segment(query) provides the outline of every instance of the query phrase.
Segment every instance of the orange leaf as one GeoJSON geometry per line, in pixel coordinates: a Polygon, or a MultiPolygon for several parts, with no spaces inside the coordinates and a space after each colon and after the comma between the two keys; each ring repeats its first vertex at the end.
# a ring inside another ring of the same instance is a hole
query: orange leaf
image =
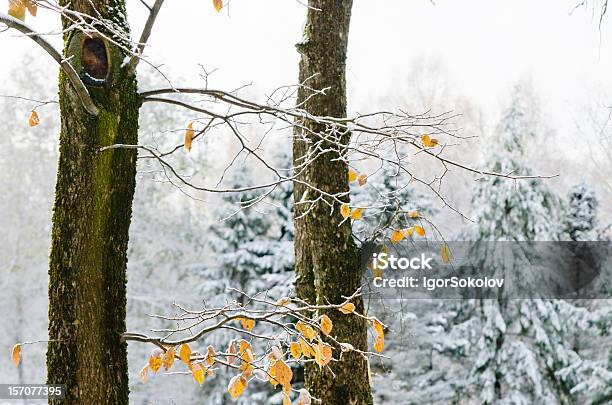
{"type": "Polygon", "coordinates": [[[361,175],[360,175],[358,179],[358,183],[360,186],[364,186],[367,182],[367,175],[363,174],[361,175]]]}
{"type": "Polygon", "coordinates": [[[284,389],[288,390],[290,387],[293,374],[291,369],[283,360],[279,359],[274,362],[271,366],[269,371],[270,377],[270,383],[274,386],[280,384],[284,389]]]}
{"type": "Polygon", "coordinates": [[[314,348],[315,354],[315,361],[320,367],[324,367],[331,361],[332,355],[332,351],[331,346],[323,342],[319,342],[314,348]]]}
{"type": "Polygon", "coordinates": [[[200,364],[196,364],[191,367],[191,371],[194,379],[197,383],[198,382],[201,386],[204,381],[205,377],[205,372],[203,366],[200,364]]]}
{"type": "Polygon", "coordinates": [[[248,382],[247,382],[246,378],[241,375],[238,375],[233,377],[230,381],[228,385],[228,392],[233,399],[237,398],[244,392],[247,387],[248,382]]]}
{"type": "Polygon", "coordinates": [[[427,134],[424,134],[421,138],[423,145],[427,148],[435,147],[438,143],[438,140],[434,138],[429,138],[431,137],[427,134]]]}
{"type": "Polygon", "coordinates": [[[161,355],[163,352],[161,349],[157,348],[152,351],[149,360],[149,366],[151,370],[155,373],[160,369],[162,364],[162,360],[161,355]]]}
{"type": "Polygon", "coordinates": [[[11,356],[13,362],[16,367],[18,367],[20,363],[21,357],[22,346],[18,343],[13,346],[11,356]]]}
{"type": "Polygon", "coordinates": [[[194,124],[190,122],[186,131],[185,134],[184,146],[187,151],[190,151],[192,147],[192,143],[194,135],[193,125],[194,124]]]}
{"type": "Polygon", "coordinates": [[[9,7],[8,14],[13,17],[22,21],[26,21],[25,20],[26,5],[24,0],[9,0],[9,7]]]}
{"type": "Polygon", "coordinates": [[[169,370],[173,364],[174,362],[176,349],[174,346],[170,346],[162,356],[162,362],[165,369],[165,370],[169,370]]]}
{"type": "Polygon", "coordinates": [[[379,353],[380,353],[383,351],[384,347],[384,339],[377,339],[375,342],[374,347],[375,351],[379,353]]]}
{"type": "Polygon", "coordinates": [[[321,318],[320,323],[321,330],[325,335],[329,335],[332,329],[333,325],[332,321],[331,320],[327,315],[323,315],[321,318]]]}
{"type": "Polygon", "coordinates": [[[343,218],[345,219],[349,217],[351,212],[350,208],[348,204],[342,204],[341,207],[340,212],[343,218]]]}
{"type": "Polygon", "coordinates": [[[295,342],[291,342],[290,347],[290,351],[293,358],[298,359],[301,357],[301,348],[299,343],[295,342]]]}
{"type": "Polygon", "coordinates": [[[349,302],[348,302],[344,304],[338,310],[344,314],[349,314],[355,311],[355,306],[353,303],[349,302]]]}
{"type": "Polygon", "coordinates": [[[394,230],[391,235],[391,237],[390,239],[392,243],[398,243],[402,241],[405,237],[406,236],[403,231],[399,230],[394,230]]]}
{"type": "Polygon", "coordinates": [[[36,16],[37,12],[37,6],[35,2],[31,0],[25,0],[24,2],[27,9],[30,14],[34,17],[36,16]]]}
{"type": "Polygon", "coordinates": [[[29,126],[32,127],[39,125],[40,121],[39,117],[36,111],[32,111],[28,121],[29,126]]]}
{"type": "Polygon", "coordinates": [[[311,346],[304,338],[300,337],[299,340],[301,350],[304,357],[308,358],[313,356],[314,352],[313,348],[311,346]]]}
{"type": "Polygon", "coordinates": [[[229,344],[227,352],[229,353],[227,357],[227,361],[231,366],[234,362],[234,361],[236,358],[235,354],[237,353],[234,340],[231,340],[229,344]]]}
{"type": "Polygon", "coordinates": [[[288,305],[291,301],[292,300],[288,297],[282,297],[277,301],[275,305],[280,306],[284,306],[288,305]]]}
{"type": "Polygon", "coordinates": [[[419,218],[419,214],[417,210],[413,210],[408,213],[409,217],[413,219],[417,219],[419,218]]]}
{"type": "Polygon", "coordinates": [[[348,174],[348,180],[349,182],[353,182],[358,179],[358,173],[351,169],[349,169],[348,174]]]}
{"type": "Polygon", "coordinates": [[[222,0],[213,0],[213,5],[216,11],[219,12],[220,12],[223,6],[223,4],[222,0]]]}
{"type": "Polygon", "coordinates": [[[353,210],[350,215],[353,220],[358,220],[362,218],[363,209],[362,208],[358,208],[354,210],[353,210]]]}
{"type": "Polygon", "coordinates": [[[209,345],[207,348],[206,363],[210,366],[212,366],[215,362],[215,356],[216,354],[212,345],[209,345]]]}
{"type": "Polygon", "coordinates": [[[245,317],[241,318],[240,317],[240,321],[242,326],[245,330],[252,331],[254,326],[254,320],[247,318],[243,318],[245,317]]]}
{"type": "Polygon", "coordinates": [[[415,225],[414,227],[414,231],[421,236],[425,236],[425,229],[422,227],[418,225],[415,225]]]}
{"type": "Polygon", "coordinates": [[[188,344],[185,343],[180,346],[179,352],[179,356],[180,358],[185,364],[190,365],[191,363],[191,359],[190,359],[192,351],[188,344]]]}

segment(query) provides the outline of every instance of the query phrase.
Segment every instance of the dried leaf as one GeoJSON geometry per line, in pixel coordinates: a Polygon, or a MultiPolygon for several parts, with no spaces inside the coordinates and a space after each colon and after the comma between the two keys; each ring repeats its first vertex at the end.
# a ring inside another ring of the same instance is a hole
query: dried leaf
{"type": "Polygon", "coordinates": [[[173,364],[174,362],[175,357],[176,349],[173,345],[166,350],[162,356],[162,363],[165,369],[165,370],[169,370],[173,364]]]}
{"type": "Polygon", "coordinates": [[[22,21],[26,21],[25,20],[26,5],[24,0],[9,0],[9,7],[8,14],[13,17],[22,21]]]}
{"type": "Polygon", "coordinates": [[[317,335],[316,331],[310,325],[306,325],[303,331],[303,335],[310,341],[312,341],[317,335]]]}
{"type": "Polygon", "coordinates": [[[323,342],[319,342],[314,348],[315,352],[315,361],[320,367],[324,367],[331,361],[332,357],[332,350],[331,346],[323,342]]]}
{"type": "Polygon", "coordinates": [[[329,335],[332,329],[333,325],[333,324],[330,318],[326,315],[322,315],[320,322],[321,331],[326,335],[329,335]]]}
{"type": "Polygon", "coordinates": [[[18,343],[13,346],[11,356],[13,362],[16,367],[18,367],[20,363],[21,357],[22,348],[21,344],[18,343]]]}
{"type": "Polygon", "coordinates": [[[234,340],[231,340],[228,347],[227,352],[229,353],[227,357],[227,362],[232,366],[236,358],[235,354],[237,353],[234,340]]]}
{"type": "Polygon", "coordinates": [[[414,231],[421,236],[425,236],[425,229],[422,227],[418,225],[415,225],[414,227],[414,231]]]}
{"type": "Polygon", "coordinates": [[[207,348],[207,354],[205,360],[208,365],[211,366],[215,363],[215,356],[216,354],[214,349],[212,345],[209,345],[207,348]]]}
{"type": "Polygon", "coordinates": [[[367,182],[367,175],[363,174],[358,177],[358,183],[360,186],[364,186],[367,182]]]}
{"type": "Polygon", "coordinates": [[[291,342],[290,347],[290,351],[293,358],[298,359],[300,358],[302,353],[301,348],[299,343],[295,342],[291,342]]]}
{"type": "Polygon", "coordinates": [[[198,363],[199,364],[194,364],[191,368],[192,375],[195,381],[202,385],[204,381],[205,377],[205,371],[202,365],[198,363]]]}
{"type": "Polygon", "coordinates": [[[180,346],[179,353],[179,355],[180,359],[186,364],[190,366],[191,362],[190,358],[192,353],[191,349],[187,343],[185,343],[180,346]]]}
{"type": "Polygon", "coordinates": [[[288,305],[291,301],[292,300],[288,297],[281,297],[276,303],[277,306],[284,306],[288,305]]]}
{"type": "Polygon", "coordinates": [[[384,347],[384,339],[377,339],[375,342],[374,346],[374,350],[379,353],[380,353],[383,351],[384,347]]]}
{"type": "Polygon", "coordinates": [[[35,2],[31,0],[24,0],[25,5],[29,13],[34,17],[36,17],[37,11],[37,6],[35,2]]]}
{"type": "Polygon", "coordinates": [[[308,343],[307,342],[304,338],[300,337],[299,340],[301,350],[304,357],[308,358],[313,356],[314,355],[314,351],[310,344],[308,343]]]}
{"type": "Polygon", "coordinates": [[[340,212],[342,216],[344,219],[348,218],[351,212],[350,208],[348,204],[342,204],[341,207],[340,212]]]}
{"type": "Polygon", "coordinates": [[[40,121],[39,117],[36,111],[32,111],[28,121],[29,126],[32,127],[39,125],[40,121]]]}
{"type": "Polygon", "coordinates": [[[275,361],[271,366],[269,371],[270,377],[270,383],[274,386],[280,384],[283,388],[287,390],[290,388],[293,375],[291,368],[282,360],[280,359],[275,361]]]}
{"type": "Polygon", "coordinates": [[[438,140],[434,138],[429,138],[431,137],[427,134],[424,134],[421,138],[423,145],[427,148],[435,147],[438,143],[438,140]]]}
{"type": "Polygon", "coordinates": [[[162,364],[162,360],[161,356],[163,352],[160,348],[155,348],[151,353],[149,360],[149,366],[151,370],[155,373],[160,369],[162,364]]]}
{"type": "Polygon", "coordinates": [[[240,322],[242,326],[245,330],[251,331],[253,330],[255,321],[252,319],[247,318],[243,317],[244,318],[240,318],[240,322]]]}
{"type": "Polygon", "coordinates": [[[349,169],[348,174],[348,180],[349,182],[353,182],[357,180],[358,176],[357,172],[351,169],[349,169]]]}
{"type": "Polygon", "coordinates": [[[451,254],[448,245],[445,243],[443,243],[441,249],[441,253],[442,259],[444,263],[449,263],[449,262],[451,258],[451,254]]]}
{"type": "Polygon", "coordinates": [[[283,392],[283,400],[282,405],[291,405],[291,400],[288,393],[287,392],[283,392]]]}
{"type": "Polygon", "coordinates": [[[408,213],[409,217],[413,219],[417,219],[419,218],[419,214],[417,210],[413,210],[408,213]]]}
{"type": "Polygon", "coordinates": [[[223,4],[222,0],[213,0],[213,5],[216,11],[219,12],[220,12],[223,6],[223,4]]]}
{"type": "Polygon", "coordinates": [[[344,314],[349,314],[355,311],[355,306],[353,303],[349,302],[348,302],[344,304],[338,309],[344,314]]]}
{"type": "Polygon", "coordinates": [[[147,365],[145,365],[140,371],[140,379],[142,383],[146,383],[148,379],[148,370],[149,366],[147,365]]]}
{"type": "Polygon", "coordinates": [[[248,382],[247,382],[246,378],[241,375],[238,375],[233,377],[230,381],[228,385],[228,392],[233,399],[237,398],[244,392],[247,387],[248,382]]]}
{"type": "Polygon", "coordinates": [[[413,236],[412,235],[414,231],[414,228],[412,227],[408,228],[406,228],[402,230],[401,231],[405,237],[413,236]]]}
{"type": "Polygon", "coordinates": [[[362,214],[363,210],[362,208],[358,208],[352,211],[351,211],[350,215],[353,220],[358,220],[362,218],[362,214]]]}
{"type": "Polygon", "coordinates": [[[398,243],[402,241],[405,237],[406,236],[402,230],[394,230],[391,235],[390,239],[393,244],[398,243]]]}
{"type": "Polygon", "coordinates": [[[194,124],[190,122],[185,133],[185,135],[184,146],[187,151],[190,151],[192,147],[192,143],[194,135],[193,125],[194,124]]]}

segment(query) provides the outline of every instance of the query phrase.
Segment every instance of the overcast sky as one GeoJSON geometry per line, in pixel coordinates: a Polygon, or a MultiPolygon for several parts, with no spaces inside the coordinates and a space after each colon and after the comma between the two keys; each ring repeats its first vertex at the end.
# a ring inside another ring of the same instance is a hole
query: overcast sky
{"type": "MultiPolygon", "coordinates": [[[[532,77],[553,115],[562,117],[569,102],[584,96],[585,89],[612,84],[612,44],[609,38],[611,24],[604,24],[600,33],[591,9],[582,8],[570,15],[576,0],[436,0],[434,4],[427,0],[355,0],[351,25],[348,67],[350,92],[357,100],[377,98],[383,93],[398,87],[391,82],[406,73],[416,59],[431,59],[442,64],[452,87],[484,108],[499,105],[500,98],[517,79],[526,75],[532,77]]],[[[160,63],[175,77],[196,78],[199,62],[209,69],[218,68],[212,83],[219,87],[237,85],[252,81],[263,90],[296,81],[298,56],[293,47],[300,38],[306,9],[296,0],[232,0],[229,8],[218,15],[213,9],[211,0],[166,1],[151,41],[151,47],[147,52],[153,62],[160,63]]],[[[56,66],[32,43],[9,32],[0,36],[0,81],[9,80],[9,71],[19,64],[24,52],[39,54],[49,62],[49,78],[54,81],[56,66]]],[[[145,17],[140,1],[129,0],[129,15],[134,33],[139,33],[145,17]]],[[[57,16],[42,12],[35,18],[28,17],[29,24],[46,31],[58,26],[57,16]]],[[[1,0],[6,11],[8,0],[1,0]]]]}

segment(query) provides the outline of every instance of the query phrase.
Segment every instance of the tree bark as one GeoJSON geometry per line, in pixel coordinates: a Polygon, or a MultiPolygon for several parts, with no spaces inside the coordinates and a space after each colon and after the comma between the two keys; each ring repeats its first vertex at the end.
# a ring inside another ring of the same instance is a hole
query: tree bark
{"type": "MultiPolygon", "coordinates": [[[[330,206],[321,202],[305,215],[308,205],[298,202],[316,198],[316,193],[298,182],[294,185],[295,219],[296,292],[299,297],[312,303],[343,303],[343,296],[350,296],[360,287],[362,274],[360,267],[358,250],[353,240],[350,220],[341,225],[340,204],[333,202],[334,209],[330,217],[330,206]]],[[[346,88],[345,69],[352,0],[310,0],[303,42],[296,46],[301,55],[299,78],[301,83],[308,79],[307,86],[300,88],[297,102],[312,115],[338,117],[346,117],[346,88]],[[325,95],[314,95],[308,87],[315,89],[327,89],[325,95]]],[[[306,385],[312,395],[331,405],[358,404],[372,404],[368,361],[356,353],[345,353],[338,362],[330,363],[331,372],[312,363],[307,364],[305,371],[306,385]]],[[[347,163],[336,159],[343,151],[337,151],[317,157],[299,177],[300,180],[331,194],[348,192],[347,163]]],[[[367,322],[355,315],[345,315],[337,311],[330,311],[326,313],[333,321],[333,333],[339,341],[349,343],[359,350],[367,350],[367,322]]],[[[316,138],[299,127],[304,126],[316,133],[323,133],[331,129],[308,121],[302,121],[295,127],[293,145],[294,165],[299,167],[316,138]]],[[[359,299],[355,303],[357,311],[364,312],[363,300],[359,299]]],[[[341,143],[346,144],[351,137],[348,132],[341,136],[341,143]]],[[[337,346],[334,351],[336,358],[340,354],[337,346]]],[[[322,148],[333,147],[330,143],[322,148]]]]}
{"type": "MultiPolygon", "coordinates": [[[[102,147],[117,143],[137,144],[138,114],[141,101],[138,95],[135,76],[126,74],[122,61],[124,56],[118,47],[102,39],[92,42],[80,33],[72,31],[66,34],[64,52],[82,78],[100,112],[97,117],[88,114],[66,76],[61,72],[59,89],[61,118],[60,155],[55,196],[50,264],[49,305],[49,331],[50,341],[47,354],[48,383],[66,385],[66,398],[49,401],[53,404],[128,404],[127,344],[119,338],[125,330],[126,300],[126,275],[128,232],[135,186],[136,150],[116,149],[100,151],[102,147]]],[[[129,29],[125,16],[125,0],[77,0],[70,3],[73,10],[110,19],[128,33],[129,29]]],[[[70,24],[64,20],[64,29],[70,24]]]]}

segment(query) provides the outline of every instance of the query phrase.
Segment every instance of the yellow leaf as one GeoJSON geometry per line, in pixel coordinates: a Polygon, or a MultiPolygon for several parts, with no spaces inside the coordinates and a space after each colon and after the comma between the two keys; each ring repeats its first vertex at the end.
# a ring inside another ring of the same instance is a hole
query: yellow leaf
{"type": "Polygon", "coordinates": [[[191,349],[188,344],[185,343],[180,346],[179,352],[179,356],[180,358],[185,364],[190,365],[191,363],[190,357],[192,352],[191,349]]]}
{"type": "Polygon", "coordinates": [[[215,362],[215,354],[216,354],[212,345],[209,345],[207,348],[206,363],[210,366],[212,366],[215,362]]]}
{"type": "Polygon", "coordinates": [[[161,368],[162,362],[161,353],[161,349],[156,349],[152,351],[152,352],[149,359],[149,366],[151,370],[155,373],[161,368]]]}
{"type": "Polygon", "coordinates": [[[245,317],[241,318],[240,317],[240,321],[242,326],[245,330],[252,331],[254,326],[254,320],[247,318],[243,318],[245,317]]]}
{"type": "Polygon", "coordinates": [[[148,379],[148,370],[149,366],[147,365],[145,365],[140,371],[140,379],[142,383],[146,383],[148,379]]]}
{"type": "Polygon", "coordinates": [[[405,235],[403,231],[401,230],[394,230],[391,235],[391,237],[390,239],[393,244],[398,243],[402,241],[405,237],[405,235]]]}
{"type": "Polygon", "coordinates": [[[358,179],[358,173],[351,169],[349,169],[348,174],[348,180],[349,182],[353,182],[358,179]]]}
{"type": "Polygon", "coordinates": [[[348,218],[351,212],[350,208],[348,204],[342,204],[341,207],[340,212],[343,218],[348,218]]]}
{"type": "Polygon", "coordinates": [[[246,378],[241,375],[238,375],[233,377],[230,381],[228,385],[228,392],[233,399],[237,398],[244,392],[247,387],[248,382],[247,382],[246,378]]]}
{"type": "Polygon", "coordinates": [[[22,21],[26,21],[25,20],[26,5],[24,0],[9,0],[9,7],[8,14],[13,17],[22,21]]]}
{"type": "Polygon", "coordinates": [[[291,405],[291,400],[288,393],[284,392],[283,393],[283,400],[282,405],[291,405]]]}
{"type": "Polygon", "coordinates": [[[306,325],[303,331],[304,336],[310,341],[312,341],[317,335],[317,334],[313,328],[309,325],[306,325]]]}
{"type": "Polygon", "coordinates": [[[186,131],[185,134],[184,146],[187,151],[190,151],[192,147],[192,143],[194,135],[193,125],[194,124],[190,122],[186,131]]]}
{"type": "Polygon", "coordinates": [[[276,303],[277,306],[284,306],[288,305],[291,301],[292,300],[288,297],[281,297],[276,303]]]}
{"type": "Polygon", "coordinates": [[[413,219],[417,219],[419,218],[419,214],[417,210],[413,210],[408,213],[409,217],[413,219]]]}
{"type": "Polygon", "coordinates": [[[384,347],[384,338],[380,338],[376,340],[374,346],[374,350],[379,353],[380,353],[383,351],[384,347]]]}
{"type": "Polygon", "coordinates": [[[241,364],[240,369],[241,371],[250,372],[254,369],[253,365],[251,364],[255,359],[251,349],[245,349],[241,354],[241,364]]]}
{"type": "Polygon", "coordinates": [[[418,225],[415,225],[414,227],[414,231],[421,236],[425,236],[425,229],[422,227],[418,225]]]}
{"type": "Polygon", "coordinates": [[[28,121],[29,126],[32,127],[39,125],[40,121],[39,117],[36,111],[32,111],[28,121]]]}
{"type": "Polygon", "coordinates": [[[367,182],[367,175],[363,174],[358,177],[358,183],[360,186],[364,186],[367,182]]]}
{"type": "Polygon", "coordinates": [[[213,5],[216,11],[219,12],[220,12],[223,6],[223,4],[222,0],[213,0],[213,5]]]}
{"type": "Polygon", "coordinates": [[[377,319],[375,317],[372,321],[372,325],[375,332],[377,336],[377,338],[384,338],[384,331],[382,323],[377,319]]]}
{"type": "Polygon", "coordinates": [[[290,388],[291,382],[293,375],[291,368],[281,359],[280,359],[273,362],[271,366],[269,371],[270,377],[270,383],[274,386],[280,384],[283,388],[288,390],[290,388]]]}
{"type": "Polygon", "coordinates": [[[321,330],[325,335],[329,335],[332,329],[333,325],[332,321],[331,320],[327,315],[323,315],[321,318],[320,323],[321,330]]]}
{"type": "Polygon", "coordinates": [[[427,134],[424,134],[421,138],[423,145],[427,148],[435,147],[438,143],[438,140],[434,138],[429,138],[431,137],[427,134]]]}
{"type": "Polygon", "coordinates": [[[11,357],[14,364],[17,368],[19,366],[21,358],[21,354],[22,348],[21,344],[15,344],[12,349],[11,357]]]}
{"type": "Polygon", "coordinates": [[[205,377],[205,371],[202,365],[200,364],[194,364],[191,368],[191,370],[194,380],[200,384],[201,385],[203,384],[205,377]]]}
{"type": "Polygon", "coordinates": [[[308,358],[313,356],[314,352],[313,348],[306,341],[306,340],[301,337],[300,336],[299,341],[301,350],[304,357],[308,358]]]}
{"type": "Polygon", "coordinates": [[[442,259],[444,263],[449,263],[451,256],[449,248],[447,244],[445,243],[442,244],[441,253],[442,259]]]}
{"type": "Polygon", "coordinates": [[[290,351],[293,358],[298,359],[301,357],[301,348],[299,343],[295,342],[291,342],[290,347],[290,351]]]}
{"type": "Polygon", "coordinates": [[[405,237],[413,236],[412,235],[414,231],[414,228],[410,227],[411,228],[406,228],[402,230],[401,231],[405,237]]]}
{"type": "Polygon", "coordinates": [[[362,214],[363,210],[362,208],[358,208],[354,210],[353,210],[350,215],[353,220],[358,220],[362,218],[362,214]]]}
{"type": "Polygon", "coordinates": [[[243,339],[242,338],[239,342],[239,351],[241,354],[247,350],[251,350],[252,351],[253,349],[250,343],[243,339]]]}
{"type": "Polygon", "coordinates": [[[348,302],[344,304],[338,309],[344,314],[349,314],[355,311],[355,306],[353,303],[349,302],[348,302]]]}
{"type": "Polygon", "coordinates": [[[174,346],[170,346],[162,356],[162,362],[165,369],[165,370],[169,370],[173,364],[174,363],[175,355],[176,350],[174,346]]]}

